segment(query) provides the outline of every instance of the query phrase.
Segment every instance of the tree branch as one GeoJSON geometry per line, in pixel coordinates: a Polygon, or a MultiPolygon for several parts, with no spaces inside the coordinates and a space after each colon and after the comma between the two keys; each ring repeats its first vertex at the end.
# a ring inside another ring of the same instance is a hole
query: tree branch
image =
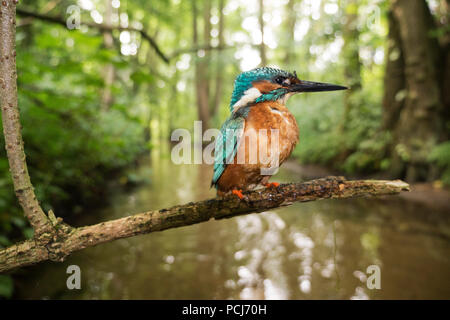
{"type": "Polygon", "coordinates": [[[30,179],[25,158],[24,147],[21,132],[20,117],[17,96],[17,83],[15,37],[15,1],[11,0],[9,1],[2,1],[0,8],[0,89],[3,130],[5,138],[5,145],[11,173],[17,198],[24,211],[25,215],[34,229],[36,238],[45,233],[52,233],[52,227],[36,198],[30,179]]]}
{"type": "Polygon", "coordinates": [[[230,196],[191,203],[160,210],[146,212],[89,226],[77,228],[72,228],[58,221],[55,227],[58,231],[58,236],[51,242],[43,247],[32,240],[28,240],[0,251],[0,272],[5,272],[17,268],[47,260],[62,261],[73,252],[118,239],[200,223],[213,219],[229,218],[241,215],[260,212],[289,205],[295,202],[303,202],[324,199],[340,199],[371,195],[375,196],[396,194],[409,190],[409,185],[399,180],[393,181],[362,180],[348,181],[342,177],[330,177],[302,183],[285,184],[273,189],[264,189],[244,193],[246,199],[240,200],[234,196],[230,196]]]}
{"type": "MultiPolygon", "coordinates": [[[[164,62],[169,63],[169,59],[162,51],[159,47],[155,40],[147,33],[145,31],[130,27],[113,26],[109,25],[85,22],[81,22],[81,24],[102,31],[102,32],[115,30],[136,32],[140,33],[142,37],[149,42],[150,46],[154,49],[157,54],[164,62]]],[[[52,23],[58,24],[67,27],[65,18],[55,16],[51,16],[28,11],[21,9],[17,9],[17,14],[21,16],[34,18],[52,23]]]]}
{"type": "MultiPolygon", "coordinates": [[[[141,34],[142,38],[148,41],[151,47],[155,50],[157,54],[164,62],[168,63],[175,58],[182,54],[187,53],[194,53],[200,50],[208,51],[217,50],[224,50],[234,48],[233,46],[220,45],[218,46],[205,45],[179,49],[175,51],[169,55],[164,54],[154,39],[147,33],[145,31],[130,27],[110,26],[111,25],[99,24],[95,23],[81,22],[81,24],[102,31],[111,31],[115,30],[137,32],[141,34]]],[[[17,9],[17,14],[24,17],[33,18],[52,23],[58,24],[67,27],[66,22],[63,17],[45,15],[21,9],[17,9]]]]}

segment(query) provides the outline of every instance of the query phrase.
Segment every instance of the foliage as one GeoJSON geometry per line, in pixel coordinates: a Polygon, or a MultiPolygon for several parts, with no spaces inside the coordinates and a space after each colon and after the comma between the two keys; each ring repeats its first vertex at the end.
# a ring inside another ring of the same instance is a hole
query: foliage
{"type": "Polygon", "coordinates": [[[14,285],[11,276],[7,275],[0,275],[0,299],[1,297],[5,298],[9,298],[12,296],[13,292],[14,285]]]}
{"type": "MultiPolygon", "coordinates": [[[[72,204],[84,205],[96,199],[103,193],[104,185],[109,174],[132,163],[145,150],[144,123],[136,114],[137,105],[132,88],[134,84],[150,81],[148,76],[135,76],[136,80],[124,84],[114,83],[112,89],[116,97],[107,110],[100,110],[100,98],[104,87],[103,70],[107,64],[112,64],[117,71],[119,80],[123,77],[129,77],[129,72],[126,68],[128,62],[113,50],[104,48],[101,37],[75,31],[73,32],[59,26],[36,21],[31,28],[17,28],[17,57],[19,100],[27,160],[31,177],[37,196],[45,210],[58,208],[58,215],[63,216],[70,213],[72,204]]],[[[10,242],[9,238],[32,237],[32,232],[22,215],[14,194],[2,136],[0,143],[0,246],[7,246],[10,242]]]]}
{"type": "MultiPolygon", "coordinates": [[[[227,48],[222,50],[193,50],[193,1],[166,0],[160,1],[117,1],[111,19],[113,24],[142,29],[155,40],[162,52],[171,59],[168,65],[158,57],[149,43],[137,32],[113,30],[113,45],[107,45],[103,34],[94,27],[81,26],[80,30],[69,30],[61,25],[20,16],[17,23],[17,59],[20,109],[26,153],[31,176],[37,195],[45,210],[57,206],[59,215],[65,215],[63,203],[86,203],[102,194],[105,180],[114,172],[132,163],[146,147],[160,148],[168,140],[173,129],[182,128],[193,130],[193,122],[198,119],[196,87],[196,63],[207,60],[203,82],[208,82],[210,92],[214,91],[214,80],[219,74],[224,82],[219,97],[220,107],[211,120],[211,127],[219,127],[228,116],[233,81],[240,72],[258,66],[258,48],[262,45],[258,22],[257,1],[224,0],[224,41],[227,48]],[[112,84],[107,85],[106,70],[111,67],[115,70],[112,84]],[[103,96],[109,89],[113,100],[105,105],[103,96]]],[[[286,1],[264,1],[266,26],[264,43],[269,63],[290,71],[296,70],[302,79],[347,85],[345,46],[357,49],[360,59],[361,90],[355,90],[347,97],[343,92],[306,94],[292,98],[288,103],[300,125],[300,143],[293,154],[301,162],[331,166],[350,173],[367,173],[385,170],[390,162],[385,151],[392,137],[381,129],[383,83],[387,28],[387,0],[367,0],[355,2],[328,0],[319,1],[290,0],[286,1]],[[346,19],[349,14],[358,14],[358,37],[345,44],[343,33],[346,19]],[[354,106],[345,117],[346,101],[354,106]]],[[[0,246],[7,246],[12,238],[30,237],[33,233],[23,218],[14,194],[3,144],[4,140],[0,137],[0,246]]],[[[50,2],[40,0],[19,2],[19,8],[65,19],[67,7],[73,4],[81,5],[81,21],[95,24],[96,13],[106,20],[106,1],[92,0],[79,1],[71,0],[50,2]]],[[[216,46],[218,42],[219,1],[195,1],[198,13],[199,44],[216,46]],[[204,11],[211,5],[211,43],[203,43],[205,26],[204,11]]],[[[444,181],[450,181],[448,142],[435,149],[429,159],[444,169],[444,181]]]]}
{"type": "MultiPolygon", "coordinates": [[[[335,97],[342,94],[336,93],[321,97],[311,95],[301,100],[294,109],[300,129],[300,143],[293,154],[303,163],[313,163],[325,165],[333,164],[336,168],[349,173],[380,171],[386,169],[385,146],[389,140],[389,135],[380,131],[380,109],[376,104],[366,100],[360,107],[351,113],[351,121],[344,130],[340,126],[343,108],[341,100],[335,97]]],[[[366,94],[362,92],[354,98],[360,99],[366,94]]]]}
{"type": "Polygon", "coordinates": [[[441,178],[443,183],[447,185],[450,185],[450,142],[448,141],[447,141],[436,146],[431,153],[428,160],[435,163],[444,170],[441,178]]]}

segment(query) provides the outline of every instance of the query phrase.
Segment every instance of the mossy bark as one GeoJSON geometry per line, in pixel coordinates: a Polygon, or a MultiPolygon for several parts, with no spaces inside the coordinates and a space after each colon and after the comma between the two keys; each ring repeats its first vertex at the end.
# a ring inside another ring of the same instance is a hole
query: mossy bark
{"type": "Polygon", "coordinates": [[[46,233],[52,233],[52,229],[51,224],[37,201],[30,179],[27,167],[23,141],[21,131],[20,117],[18,105],[17,92],[16,49],[15,50],[16,1],[11,0],[7,1],[2,1],[0,5],[0,91],[1,107],[3,130],[5,138],[5,145],[15,192],[20,204],[21,205],[28,220],[34,229],[35,236],[39,236],[46,233]]]}
{"type": "Polygon", "coordinates": [[[33,264],[46,260],[61,261],[73,252],[118,239],[200,223],[213,219],[223,219],[251,213],[256,213],[280,207],[287,206],[295,202],[303,202],[324,199],[339,199],[373,195],[387,195],[396,194],[404,190],[409,190],[409,185],[401,181],[380,181],[370,180],[348,181],[341,177],[330,177],[303,183],[284,184],[276,188],[263,189],[244,193],[245,199],[239,200],[235,195],[196,202],[192,202],[166,209],[146,212],[94,225],[77,228],[71,228],[64,224],[58,223],[55,227],[59,233],[46,245],[39,245],[33,240],[29,240],[0,251],[0,272],[5,272],[15,268],[33,264]]]}

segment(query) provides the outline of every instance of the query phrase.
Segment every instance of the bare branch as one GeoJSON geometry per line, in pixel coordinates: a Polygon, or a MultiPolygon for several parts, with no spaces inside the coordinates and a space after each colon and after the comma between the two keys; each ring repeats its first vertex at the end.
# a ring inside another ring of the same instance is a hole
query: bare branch
{"type": "Polygon", "coordinates": [[[229,218],[241,215],[260,212],[289,205],[295,202],[302,202],[334,198],[342,199],[370,195],[390,195],[409,190],[409,185],[401,181],[386,181],[366,180],[348,181],[341,177],[330,177],[303,183],[285,184],[273,189],[265,189],[244,193],[245,200],[240,200],[234,196],[213,199],[177,206],[171,208],[142,213],[85,227],[73,228],[59,222],[56,227],[59,231],[58,238],[44,247],[29,240],[0,251],[0,272],[5,272],[13,269],[47,260],[62,261],[73,252],[86,248],[118,239],[200,223],[213,219],[229,218]]]}
{"type": "MultiPolygon", "coordinates": [[[[175,51],[169,55],[164,54],[154,39],[147,33],[145,31],[130,27],[110,26],[110,25],[82,22],[80,24],[102,31],[110,31],[114,30],[125,31],[137,32],[141,34],[142,38],[148,41],[151,47],[155,50],[157,54],[164,62],[168,63],[175,58],[182,54],[187,53],[194,53],[200,50],[208,51],[217,50],[223,50],[235,48],[232,46],[221,45],[217,46],[207,45],[184,48],[175,51]]],[[[45,15],[21,9],[17,9],[17,14],[24,17],[33,18],[52,23],[58,24],[62,26],[66,27],[66,22],[63,17],[45,15]]]]}
{"type": "Polygon", "coordinates": [[[36,198],[30,179],[25,158],[24,147],[21,132],[20,117],[18,105],[17,94],[16,49],[15,51],[15,12],[16,8],[15,1],[11,0],[2,2],[0,9],[0,89],[3,130],[5,138],[5,145],[11,173],[14,185],[16,195],[24,211],[25,215],[34,229],[36,238],[45,233],[52,233],[52,227],[36,198]]]}
{"type": "MultiPolygon", "coordinates": [[[[103,24],[89,23],[85,22],[81,22],[81,24],[101,31],[111,31],[115,30],[137,32],[141,34],[142,38],[148,41],[151,47],[155,50],[157,54],[164,62],[169,63],[169,59],[162,51],[159,47],[155,40],[147,33],[145,31],[130,27],[112,26],[103,24]]],[[[21,16],[34,18],[52,23],[58,24],[66,27],[66,21],[64,18],[56,16],[52,16],[31,12],[21,9],[17,9],[17,14],[21,16]]]]}

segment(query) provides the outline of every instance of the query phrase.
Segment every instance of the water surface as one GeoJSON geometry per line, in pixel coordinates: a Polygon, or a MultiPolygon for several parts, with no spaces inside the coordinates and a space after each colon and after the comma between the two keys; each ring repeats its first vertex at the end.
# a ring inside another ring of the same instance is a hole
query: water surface
{"type": "MultiPolygon", "coordinates": [[[[47,262],[28,268],[29,273],[19,277],[16,288],[16,298],[51,299],[381,299],[450,298],[450,223],[448,213],[429,208],[395,197],[341,200],[324,200],[298,204],[282,209],[190,226],[116,241],[77,252],[62,263],[47,262]],[[79,265],[82,273],[82,290],[68,290],[66,286],[66,268],[73,264],[79,265]],[[366,269],[371,265],[378,265],[381,271],[381,289],[368,289],[366,269]]],[[[209,188],[212,167],[205,165],[173,165],[170,158],[156,155],[152,159],[148,158],[131,174],[147,178],[149,182],[131,190],[112,192],[110,206],[91,212],[85,212],[76,224],[83,225],[121,217],[131,214],[209,198],[215,195],[209,188]]],[[[301,177],[285,168],[276,176],[275,181],[299,181],[301,177]]]]}

